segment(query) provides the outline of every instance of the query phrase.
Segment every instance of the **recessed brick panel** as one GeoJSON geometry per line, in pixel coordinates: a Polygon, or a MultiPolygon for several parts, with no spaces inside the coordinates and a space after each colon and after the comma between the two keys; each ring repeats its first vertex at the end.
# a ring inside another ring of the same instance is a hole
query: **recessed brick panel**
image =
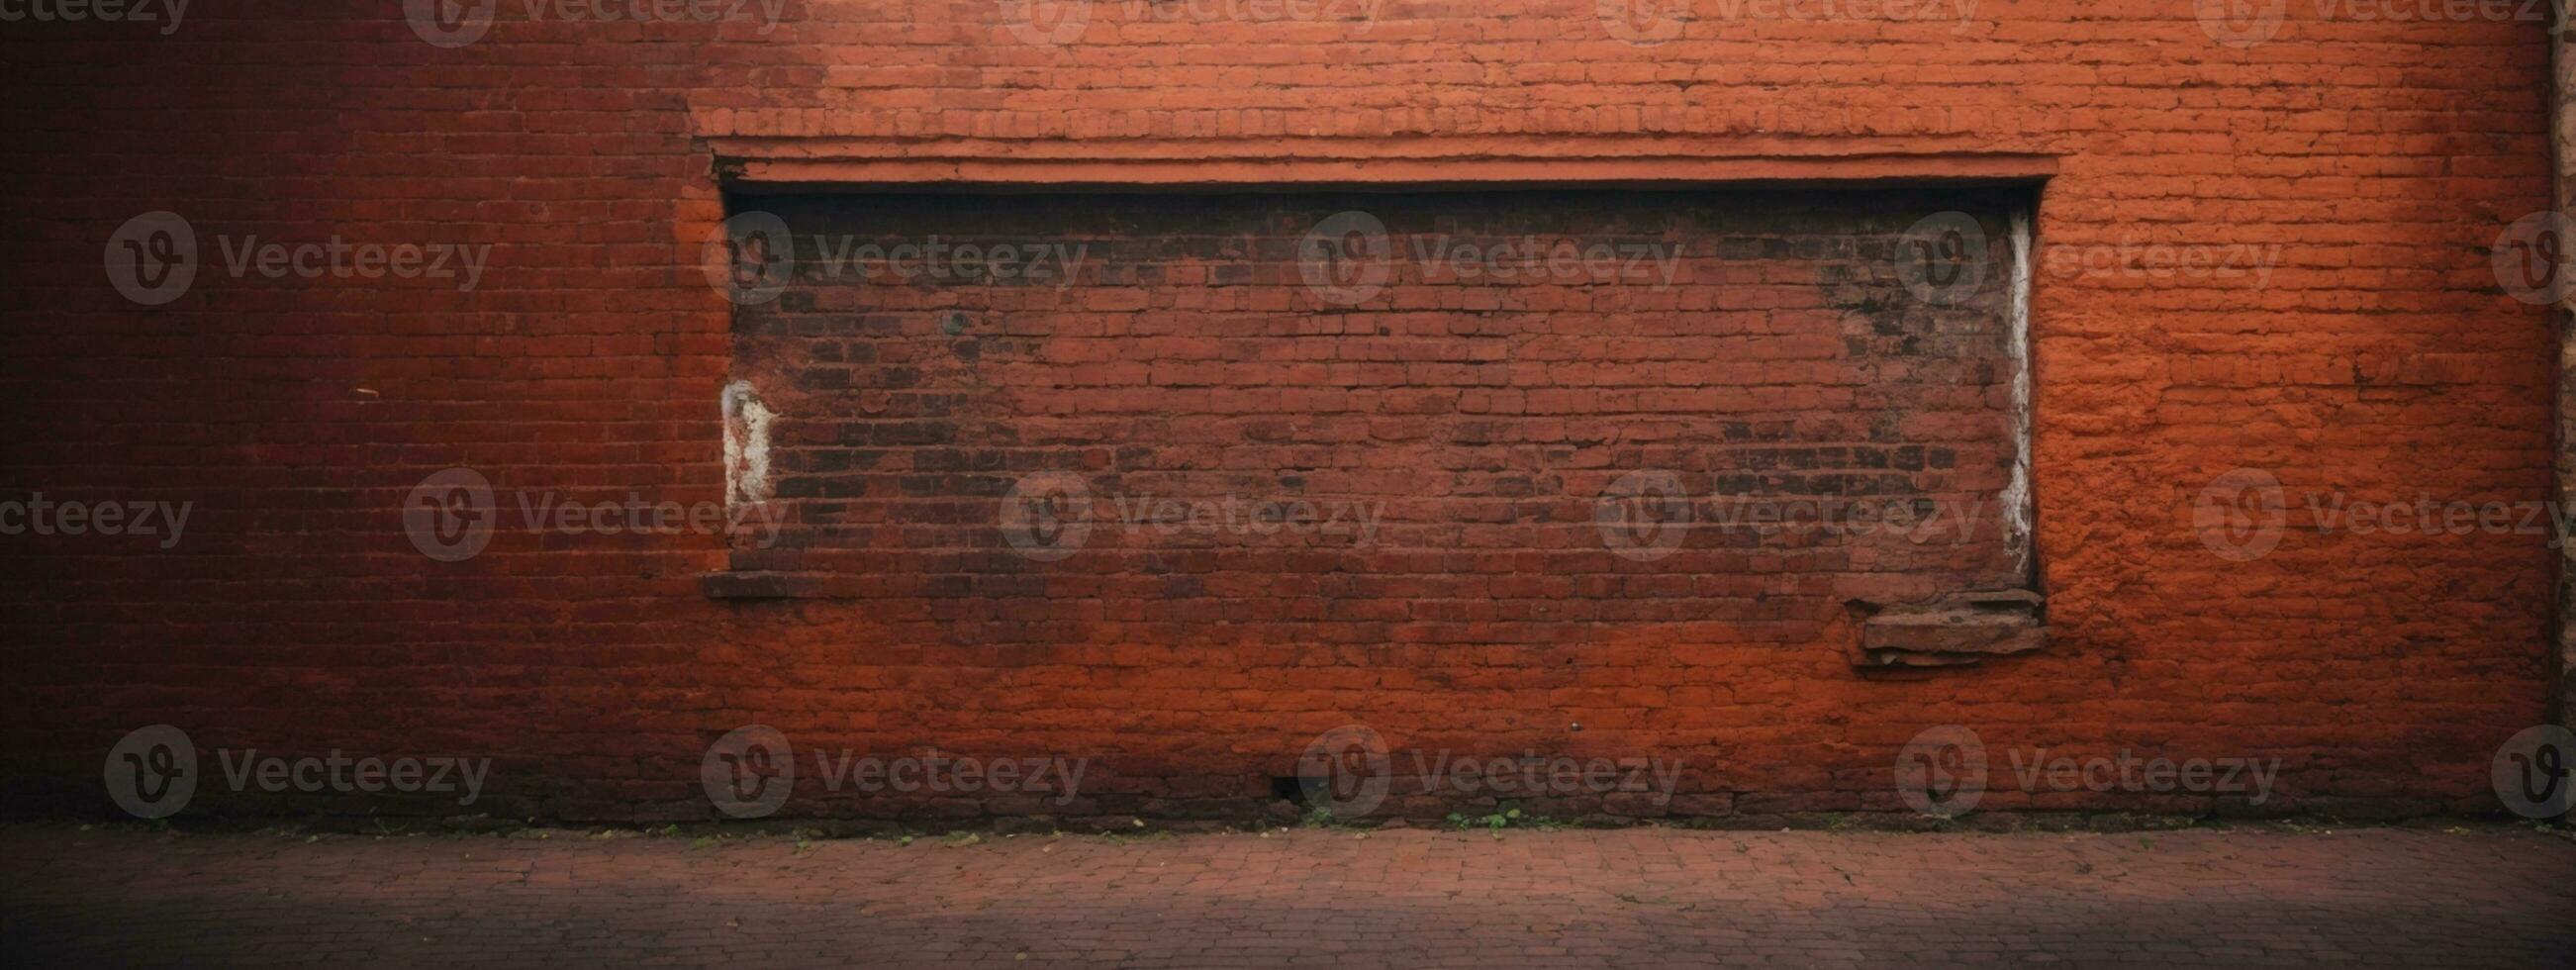
{"type": "Polygon", "coordinates": [[[1935,303],[1912,294],[1896,274],[1909,227],[1942,210],[1973,210],[2003,240],[2005,194],[1529,192],[1401,194],[746,197],[735,206],[779,215],[797,239],[793,279],[781,294],[736,311],[736,370],[772,411],[769,483],[788,529],[736,542],[734,568],[864,578],[834,588],[960,644],[1088,639],[1088,621],[1240,624],[1240,638],[1290,644],[1579,643],[1615,621],[1720,621],[1786,627],[1769,635],[1797,643],[1840,614],[1843,599],[1897,600],[2019,583],[2000,508],[2010,466],[2008,296],[2000,245],[1969,270],[1985,285],[1935,303]],[[1008,519],[1045,482],[1075,482],[1066,508],[1008,519]],[[1339,213],[1360,213],[1384,234],[1319,242],[1339,213]],[[1658,476],[1665,490],[1631,495],[1640,476],[1658,476]],[[1050,513],[1071,533],[1033,536],[1050,513]]]}

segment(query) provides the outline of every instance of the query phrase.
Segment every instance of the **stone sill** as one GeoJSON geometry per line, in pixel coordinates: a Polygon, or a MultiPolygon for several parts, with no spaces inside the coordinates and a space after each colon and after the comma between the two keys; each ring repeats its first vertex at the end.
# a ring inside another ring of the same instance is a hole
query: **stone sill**
{"type": "Polygon", "coordinates": [[[1965,137],[1818,139],[1489,135],[1464,138],[1199,138],[1175,140],[1079,140],[911,139],[798,133],[738,112],[698,119],[720,186],[734,192],[962,189],[1023,191],[1321,189],[1490,189],[1500,187],[1682,188],[1901,184],[2038,184],[2059,174],[2059,157],[2050,154],[1994,150],[1984,139],[1965,137]]]}
{"type": "Polygon", "coordinates": [[[2012,589],[1955,594],[1926,603],[1895,605],[1853,603],[1854,608],[1866,613],[1852,663],[1863,670],[1974,665],[1990,658],[2036,651],[2047,646],[2043,596],[2032,590],[2012,589]]]}

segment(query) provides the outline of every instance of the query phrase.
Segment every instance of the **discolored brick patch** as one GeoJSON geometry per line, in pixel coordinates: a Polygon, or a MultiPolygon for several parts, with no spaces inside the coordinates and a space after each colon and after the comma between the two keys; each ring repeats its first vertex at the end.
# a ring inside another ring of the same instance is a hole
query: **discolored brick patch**
{"type": "Polygon", "coordinates": [[[2576,842],[2514,829],[1926,835],[1652,830],[1505,833],[1311,831],[1123,839],[1082,836],[800,843],[792,839],[599,838],[565,831],[538,838],[195,835],[22,825],[0,830],[0,853],[15,876],[0,892],[10,965],[341,964],[868,966],[1401,967],[1730,965],[2429,966],[2543,967],[2576,965],[2576,842]]]}

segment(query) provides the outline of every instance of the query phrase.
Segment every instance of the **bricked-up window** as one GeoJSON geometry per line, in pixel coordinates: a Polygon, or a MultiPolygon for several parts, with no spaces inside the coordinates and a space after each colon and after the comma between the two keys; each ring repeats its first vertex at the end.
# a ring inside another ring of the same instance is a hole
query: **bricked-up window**
{"type": "Polygon", "coordinates": [[[1809,643],[1856,599],[1891,603],[2023,584],[2025,565],[2005,522],[2015,460],[2013,299],[2002,253],[2018,190],[1890,191],[1560,191],[1178,195],[846,194],[736,197],[734,211],[771,213],[796,240],[785,289],[737,307],[731,408],[760,408],[763,493],[784,528],[737,535],[732,589],[881,600],[888,622],[921,621],[964,643],[1119,637],[1119,624],[1227,624],[1234,638],[1295,643],[1557,643],[1618,635],[1600,622],[1721,622],[1727,636],[1809,643]]]}

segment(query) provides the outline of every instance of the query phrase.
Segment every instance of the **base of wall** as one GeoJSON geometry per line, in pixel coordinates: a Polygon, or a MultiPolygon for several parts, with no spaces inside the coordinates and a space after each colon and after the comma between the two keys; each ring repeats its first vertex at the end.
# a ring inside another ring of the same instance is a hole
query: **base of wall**
{"type": "MultiPolygon", "coordinates": [[[[1219,818],[1174,818],[1139,815],[1105,815],[903,820],[786,817],[754,820],[504,817],[488,815],[392,818],[355,815],[225,815],[175,820],[168,829],[196,833],[284,831],[300,833],[493,835],[531,838],[568,830],[587,834],[626,831],[635,836],[851,838],[936,837],[962,833],[1009,835],[1124,835],[1266,831],[1288,828],[1493,830],[1492,810],[1437,815],[1328,820],[1275,806],[1219,818]]],[[[1794,811],[1640,817],[1603,814],[1555,816],[1525,809],[1501,828],[1673,828],[1713,831],[2010,832],[2121,832],[2234,827],[2388,826],[2434,830],[2528,824],[2505,814],[2448,812],[2413,802],[2354,799],[2302,811],[2203,810],[1981,811],[1948,820],[1906,811],[1794,811]]],[[[12,824],[142,825],[121,816],[12,813],[0,817],[12,824]]]]}
{"type": "Polygon", "coordinates": [[[1518,809],[1503,827],[1599,827],[1666,826],[1718,829],[1845,828],[1900,830],[2007,830],[2058,825],[2074,830],[2179,827],[2217,820],[2394,823],[2428,819],[2520,822],[2497,809],[2492,797],[2275,795],[2258,804],[2241,797],[2049,795],[2043,809],[2019,792],[1991,791],[1975,810],[1945,821],[1900,805],[1894,792],[1771,795],[1702,792],[1659,799],[1649,794],[1517,799],[1398,796],[1365,813],[1345,817],[1295,798],[1167,798],[1130,794],[1085,795],[1065,805],[1017,811],[978,799],[844,801],[816,806],[793,804],[773,816],[728,820],[703,801],[625,802],[494,794],[465,807],[444,799],[346,798],[317,804],[311,795],[273,802],[234,796],[212,803],[201,802],[166,820],[142,823],[99,801],[95,791],[35,790],[23,783],[10,786],[0,821],[166,825],[185,830],[229,831],[286,827],[329,832],[503,832],[535,828],[695,828],[732,833],[772,831],[844,836],[945,833],[954,831],[1108,833],[1151,831],[1255,830],[1288,826],[1387,827],[1491,826],[1490,818],[1518,809]]]}

